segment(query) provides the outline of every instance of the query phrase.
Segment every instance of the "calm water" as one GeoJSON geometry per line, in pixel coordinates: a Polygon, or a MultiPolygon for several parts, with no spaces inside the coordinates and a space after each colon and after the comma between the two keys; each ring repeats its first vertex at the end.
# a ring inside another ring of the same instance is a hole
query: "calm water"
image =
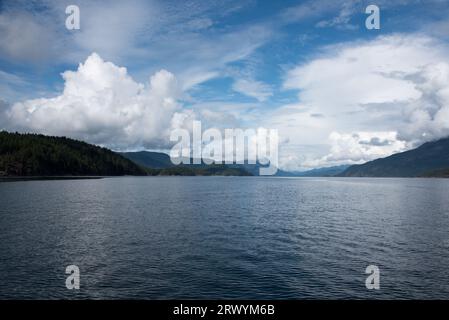
{"type": "Polygon", "coordinates": [[[96,180],[0,182],[0,298],[146,298],[150,299],[195,298],[298,299],[303,298],[449,298],[449,180],[428,179],[273,178],[251,177],[131,177],[96,180]],[[373,291],[365,289],[365,268],[372,263],[380,267],[381,274],[381,290],[373,291]],[[81,289],[73,292],[65,288],[65,267],[72,264],[79,266],[81,273],[81,289]]]}

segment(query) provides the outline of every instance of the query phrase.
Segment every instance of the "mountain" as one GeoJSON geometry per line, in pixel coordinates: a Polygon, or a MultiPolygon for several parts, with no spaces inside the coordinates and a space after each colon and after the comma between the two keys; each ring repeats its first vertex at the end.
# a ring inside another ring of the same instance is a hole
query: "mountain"
{"type": "Polygon", "coordinates": [[[164,153],[145,151],[138,152],[124,152],[119,154],[144,167],[152,169],[166,169],[173,168],[170,170],[160,170],[161,174],[180,173],[180,175],[182,170],[186,171],[181,175],[190,175],[194,172],[198,172],[199,175],[204,175],[208,173],[219,175],[225,175],[232,172],[238,175],[258,175],[259,171],[260,165],[242,164],[220,164],[208,165],[201,161],[201,164],[193,164],[193,159],[189,159],[191,164],[184,164],[176,165],[171,162],[170,156],[164,153]],[[224,171],[227,167],[228,171],[224,171]],[[180,168],[186,168],[184,169],[178,169],[180,168]]]}
{"type": "Polygon", "coordinates": [[[350,167],[350,165],[339,165],[341,166],[336,166],[319,168],[301,172],[295,172],[291,173],[291,176],[302,177],[331,177],[336,176],[340,174],[350,167]]]}
{"type": "Polygon", "coordinates": [[[169,155],[164,153],[144,151],[138,152],[123,152],[119,154],[140,165],[148,168],[159,169],[168,168],[176,166],[171,162],[169,155]]]}
{"type": "MultiPolygon", "coordinates": [[[[192,164],[188,165],[181,165],[177,166],[172,163],[169,156],[164,153],[144,151],[138,152],[124,152],[120,154],[138,164],[147,168],[158,169],[165,169],[177,167],[189,168],[181,173],[180,169],[162,170],[160,171],[162,175],[170,174],[175,172],[184,175],[191,175],[191,169],[206,169],[212,166],[203,163],[199,164],[193,164],[192,158],[190,160],[192,164]]],[[[278,170],[275,176],[290,177],[326,177],[335,176],[341,173],[350,166],[348,165],[342,165],[340,166],[328,167],[320,168],[302,172],[294,172],[278,170]]],[[[246,164],[231,164],[215,165],[214,169],[211,169],[200,171],[202,175],[206,172],[222,172],[216,168],[228,168],[236,171],[227,171],[229,172],[240,173],[244,175],[250,175],[259,176],[259,170],[262,166],[258,164],[246,164]]]]}
{"type": "Polygon", "coordinates": [[[345,170],[340,176],[351,177],[422,177],[426,176],[433,177],[443,177],[449,175],[449,138],[445,138],[440,140],[426,143],[415,149],[400,153],[395,154],[391,156],[371,161],[361,165],[354,165],[345,170]]]}
{"type": "Polygon", "coordinates": [[[0,176],[109,176],[132,175],[147,175],[146,170],[129,160],[110,150],[83,142],[63,137],[54,137],[35,134],[28,134],[10,133],[3,131],[0,134],[0,176]]]}
{"type": "Polygon", "coordinates": [[[182,166],[180,165],[162,169],[148,169],[150,175],[175,176],[252,176],[252,174],[242,168],[231,168],[225,165],[205,165],[201,167],[190,166],[186,165],[182,166]]]}
{"type": "Polygon", "coordinates": [[[0,133],[0,176],[13,177],[29,177],[44,176],[48,177],[65,176],[109,176],[132,175],[157,175],[200,176],[218,175],[227,176],[248,176],[253,175],[242,168],[232,168],[225,165],[212,165],[208,166],[204,164],[187,166],[175,166],[166,154],[154,152],[116,153],[108,149],[96,146],[83,142],[63,137],[55,137],[36,134],[28,134],[10,133],[4,131],[0,133]]]}

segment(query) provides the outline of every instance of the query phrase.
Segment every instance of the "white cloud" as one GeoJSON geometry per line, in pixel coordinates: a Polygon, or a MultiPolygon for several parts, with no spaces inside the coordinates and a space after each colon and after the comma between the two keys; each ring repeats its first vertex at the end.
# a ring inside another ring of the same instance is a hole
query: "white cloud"
{"type": "Polygon", "coordinates": [[[213,25],[213,21],[209,18],[197,18],[190,20],[186,25],[186,29],[196,31],[206,29],[212,26],[213,25]]]}
{"type": "Polygon", "coordinates": [[[247,96],[252,97],[256,99],[260,102],[266,101],[270,97],[273,95],[272,88],[268,85],[262,82],[253,80],[243,79],[237,79],[233,84],[232,89],[235,91],[247,96]]]}
{"type": "Polygon", "coordinates": [[[343,2],[341,10],[339,12],[338,16],[328,20],[321,20],[315,25],[322,28],[327,27],[336,27],[339,29],[344,29],[349,30],[358,28],[358,25],[352,24],[350,22],[352,17],[357,11],[359,5],[359,1],[347,1],[343,2]]]}
{"type": "Polygon", "coordinates": [[[14,104],[6,113],[6,125],[15,130],[36,132],[54,135],[64,135],[115,148],[129,148],[145,146],[150,146],[154,148],[167,146],[170,129],[174,126],[183,126],[185,119],[194,116],[187,111],[183,111],[178,101],[181,91],[174,75],[164,69],[154,74],[146,85],[134,81],[128,74],[126,68],[118,67],[112,63],[103,61],[95,52],[75,71],[67,71],[62,74],[65,81],[64,90],[62,94],[53,98],[46,98],[30,100],[14,104]],[[184,112],[187,116],[183,117],[184,112]]]}
{"type": "Polygon", "coordinates": [[[394,36],[380,37],[371,42],[351,43],[327,48],[323,56],[295,68],[288,73],[284,88],[300,90],[300,98],[302,102],[327,113],[332,112],[348,112],[359,111],[363,105],[405,101],[420,98],[420,92],[415,87],[414,80],[407,77],[419,71],[424,65],[446,59],[442,46],[430,38],[418,36],[392,35],[394,36]],[[433,46],[433,50],[427,49],[433,46]]]}
{"type": "Polygon", "coordinates": [[[215,101],[210,101],[194,103],[190,106],[201,119],[203,122],[205,127],[230,128],[241,127],[239,128],[254,127],[255,124],[259,123],[260,107],[257,102],[251,103],[242,103],[230,101],[222,101],[219,100],[215,101]]]}
{"type": "Polygon", "coordinates": [[[445,62],[435,62],[424,67],[414,75],[416,83],[416,89],[421,93],[421,97],[411,102],[403,111],[405,125],[398,127],[399,138],[411,142],[416,145],[422,142],[449,136],[449,63],[445,62]]]}
{"type": "Polygon", "coordinates": [[[326,140],[324,136],[328,136],[331,149],[327,157],[315,158],[321,163],[366,161],[376,157],[387,156],[403,148],[410,148],[426,141],[449,136],[449,66],[448,62],[449,52],[447,45],[435,39],[417,34],[409,35],[397,34],[392,36],[379,37],[371,41],[354,42],[328,47],[316,58],[294,68],[288,72],[284,85],[286,89],[298,90],[299,103],[296,112],[292,107],[288,113],[285,108],[278,109],[270,118],[273,124],[279,126],[293,144],[318,144],[326,140]],[[351,137],[353,132],[383,139],[379,132],[389,133],[392,142],[388,145],[363,144],[351,137]],[[321,117],[310,117],[318,113],[321,117]]]}
{"type": "Polygon", "coordinates": [[[66,1],[46,0],[40,1],[36,11],[36,3],[23,0],[18,0],[5,5],[0,17],[0,38],[7,41],[0,41],[0,60],[16,63],[28,62],[33,65],[39,67],[43,61],[57,65],[80,62],[92,52],[97,52],[105,59],[130,66],[133,75],[140,81],[150,73],[156,72],[162,67],[170,70],[175,73],[183,88],[188,89],[198,84],[223,74],[226,65],[249,56],[272,36],[272,30],[266,24],[248,24],[223,28],[214,28],[214,19],[218,19],[246,6],[250,1],[231,0],[223,1],[156,1],[134,0],[125,1],[111,0],[106,5],[103,1],[80,0],[76,3],[80,7],[81,21],[81,30],[69,31],[65,29],[65,6],[72,3],[66,1]]]}
{"type": "MultiPolygon", "coordinates": [[[[113,0],[106,4],[98,1],[83,1],[79,4],[81,19],[81,28],[75,32],[70,32],[63,35],[68,45],[72,48],[72,52],[67,52],[70,60],[79,61],[87,54],[91,52],[97,52],[104,58],[123,63],[127,58],[134,57],[138,57],[144,55],[147,50],[142,46],[139,38],[143,33],[149,38],[154,36],[157,28],[158,15],[162,14],[161,9],[151,1],[134,0],[122,1],[113,0]]],[[[52,4],[53,10],[62,9],[59,4],[52,4]]]]}
{"type": "Polygon", "coordinates": [[[27,86],[29,84],[25,80],[18,76],[4,71],[0,70],[0,90],[1,94],[0,98],[9,101],[13,101],[21,91],[21,89],[27,86]]]}
{"type": "Polygon", "coordinates": [[[348,134],[344,133],[332,132],[329,137],[331,145],[330,153],[321,158],[307,161],[302,166],[311,167],[315,167],[335,165],[346,164],[362,163],[386,156],[395,153],[403,151],[406,146],[405,142],[397,140],[397,132],[357,132],[348,134]]]}
{"type": "Polygon", "coordinates": [[[9,108],[9,104],[6,102],[0,99],[0,116],[1,114],[0,123],[0,130],[3,130],[4,115],[8,109],[9,108]]]}
{"type": "MultiPolygon", "coordinates": [[[[64,73],[65,87],[63,93],[53,98],[28,100],[8,108],[7,125],[13,130],[29,130],[52,134],[63,134],[110,146],[160,146],[166,143],[167,132],[171,126],[187,126],[195,116],[201,116],[209,126],[230,125],[238,126],[241,122],[279,129],[284,142],[283,160],[290,167],[328,162],[352,161],[390,154],[396,145],[405,141],[407,147],[449,134],[448,121],[448,48],[438,40],[418,34],[398,34],[367,41],[350,42],[324,48],[318,55],[287,72],[284,88],[298,91],[298,102],[273,111],[255,107],[257,101],[266,101],[273,93],[272,87],[258,80],[258,73],[228,75],[225,70],[235,61],[247,63],[254,58],[254,52],[268,41],[288,23],[302,23],[306,19],[322,21],[321,26],[342,26],[350,24],[355,9],[344,1],[308,1],[280,13],[275,20],[256,24],[222,25],[219,16],[211,15],[210,11],[226,14],[225,9],[239,5],[239,1],[226,2],[216,1],[159,2],[135,0],[131,2],[113,1],[106,6],[98,1],[79,1],[82,19],[80,32],[69,32],[64,29],[64,2],[45,0],[38,11],[26,13],[18,6],[17,11],[6,9],[0,16],[0,39],[8,39],[0,43],[0,59],[10,62],[37,62],[54,59],[54,64],[78,62],[95,49],[105,59],[130,66],[134,79],[125,70],[92,55],[77,71],[64,73]],[[229,76],[236,79],[232,89],[257,100],[251,105],[223,102],[223,108],[199,101],[194,111],[182,110],[179,100],[189,90],[201,83],[218,76],[229,76]],[[393,134],[397,141],[386,144],[384,134],[393,134]],[[359,141],[352,139],[353,133],[363,133],[368,136],[359,141]],[[164,70],[159,71],[161,67],[171,70],[176,76],[164,70]],[[149,74],[154,74],[149,83],[145,80],[149,74]],[[322,146],[329,142],[328,151],[322,146]]],[[[0,77],[12,86],[0,85],[5,100],[5,93],[12,98],[22,84],[1,71],[0,77]]],[[[24,1],[14,1],[29,9],[24,1]]]]}
{"type": "Polygon", "coordinates": [[[54,50],[56,45],[53,41],[56,32],[52,28],[52,26],[44,23],[29,13],[25,12],[2,12],[0,15],[0,58],[5,59],[21,63],[26,62],[37,63],[41,63],[46,61],[50,58],[54,56],[54,50]]]}
{"type": "Polygon", "coordinates": [[[322,16],[327,13],[331,12],[335,10],[339,7],[341,1],[329,0],[314,0],[310,1],[306,1],[302,3],[295,6],[290,7],[286,9],[281,12],[279,20],[283,23],[289,23],[302,22],[307,19],[314,19],[322,16]]]}

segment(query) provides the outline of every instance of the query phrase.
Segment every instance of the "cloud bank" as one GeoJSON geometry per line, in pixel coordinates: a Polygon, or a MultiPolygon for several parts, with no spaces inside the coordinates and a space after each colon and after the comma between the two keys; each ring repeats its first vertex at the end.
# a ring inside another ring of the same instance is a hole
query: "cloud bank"
{"type": "Polygon", "coordinates": [[[105,62],[98,54],[93,53],[80,65],[76,71],[67,71],[62,74],[64,81],[64,89],[61,95],[51,98],[34,99],[16,103],[4,112],[4,126],[8,129],[29,132],[37,132],[52,135],[63,135],[81,139],[96,144],[117,148],[165,147],[168,145],[170,129],[174,127],[182,127],[187,119],[191,118],[192,114],[187,110],[182,110],[179,100],[181,93],[175,76],[166,70],[160,70],[152,76],[147,84],[142,84],[135,81],[128,75],[126,68],[119,67],[110,62],[105,62]]]}
{"type": "Polygon", "coordinates": [[[285,89],[298,91],[298,104],[278,109],[271,118],[272,123],[281,127],[281,135],[287,136],[292,144],[318,144],[327,141],[330,145],[330,152],[319,159],[308,159],[301,164],[311,166],[345,163],[364,162],[414,147],[425,142],[449,136],[449,50],[446,44],[434,38],[420,34],[395,34],[387,36],[382,36],[370,41],[356,41],[327,47],[313,59],[288,71],[284,84],[285,89]]]}

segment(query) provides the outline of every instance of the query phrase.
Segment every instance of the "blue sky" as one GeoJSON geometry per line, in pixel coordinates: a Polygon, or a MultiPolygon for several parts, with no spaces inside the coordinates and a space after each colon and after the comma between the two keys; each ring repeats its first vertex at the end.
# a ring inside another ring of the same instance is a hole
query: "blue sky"
{"type": "Polygon", "coordinates": [[[166,150],[168,130],[174,126],[188,126],[191,119],[199,119],[210,127],[265,127],[278,129],[281,134],[281,164],[284,169],[296,170],[347,163],[359,163],[407,149],[425,141],[449,135],[446,86],[449,30],[449,2],[444,0],[415,1],[411,0],[387,1],[258,1],[252,0],[204,1],[22,1],[2,0],[0,4],[0,129],[67,135],[120,150],[131,149],[166,150]],[[65,7],[70,4],[78,4],[81,14],[81,30],[65,29],[65,7]],[[370,4],[378,5],[381,15],[381,30],[367,30],[365,8],[370,4]]]}

